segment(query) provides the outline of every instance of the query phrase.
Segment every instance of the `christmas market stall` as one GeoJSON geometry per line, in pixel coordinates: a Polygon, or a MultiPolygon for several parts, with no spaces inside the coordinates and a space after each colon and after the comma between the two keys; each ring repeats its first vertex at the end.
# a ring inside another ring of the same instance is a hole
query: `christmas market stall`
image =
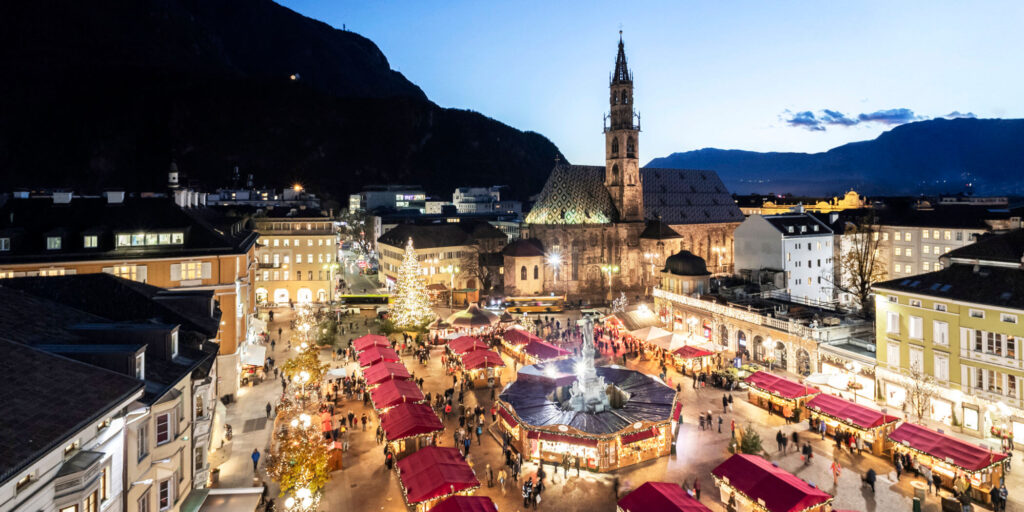
{"type": "Polygon", "coordinates": [[[460,360],[463,370],[467,372],[469,378],[476,385],[486,385],[489,387],[496,384],[500,385],[501,369],[506,365],[498,353],[488,349],[481,349],[469,352],[461,356],[460,360]]]}
{"type": "Polygon", "coordinates": [[[361,352],[375,346],[391,348],[391,344],[387,338],[381,335],[367,334],[352,341],[351,345],[354,350],[358,352],[361,352]]]}
{"type": "Polygon", "coordinates": [[[426,398],[416,383],[410,380],[389,380],[373,388],[370,392],[370,396],[374,409],[379,413],[383,413],[400,404],[405,403],[420,403],[426,398]]]}
{"type": "Polygon", "coordinates": [[[933,473],[940,475],[944,486],[963,491],[969,481],[973,500],[989,504],[992,486],[998,486],[1003,474],[1003,462],[1007,455],[973,444],[913,423],[902,423],[888,435],[895,456],[901,456],[908,453],[917,459],[918,464],[930,467],[933,473]]]}
{"type": "Polygon", "coordinates": [[[735,454],[711,471],[720,493],[720,499],[724,505],[733,500],[736,511],[776,512],[828,512],[833,496],[779,467],[759,456],[748,454],[735,454]]]}
{"type": "Polygon", "coordinates": [[[816,421],[824,421],[828,434],[835,435],[838,430],[845,430],[858,437],[871,452],[876,455],[882,455],[888,444],[887,436],[896,426],[900,418],[882,413],[866,406],[854,403],[842,398],[822,393],[807,401],[806,407],[810,417],[816,421]]]}
{"type": "Polygon", "coordinates": [[[801,407],[807,400],[821,393],[818,389],[762,371],[757,371],[748,376],[745,381],[749,388],[748,397],[751,403],[766,409],[771,413],[778,414],[788,418],[793,418],[794,411],[800,411],[799,418],[794,418],[798,421],[807,416],[801,407]]]}
{"type": "Polygon", "coordinates": [[[431,407],[421,403],[403,403],[393,407],[380,416],[380,424],[384,432],[388,447],[398,460],[399,459],[424,447],[435,445],[435,436],[444,430],[443,424],[431,407]]]}
{"type": "Polygon", "coordinates": [[[447,345],[448,350],[456,355],[461,356],[469,352],[480,349],[487,349],[490,347],[485,343],[476,338],[468,336],[462,336],[448,342],[447,345]]]}
{"type": "Polygon", "coordinates": [[[565,359],[523,367],[516,381],[507,386],[498,399],[500,418],[497,426],[509,439],[510,445],[527,459],[559,463],[566,457],[578,459],[582,468],[598,471],[609,471],[670,454],[672,441],[671,418],[676,401],[676,391],[655,378],[634,370],[615,367],[593,367],[593,345],[585,343],[580,359],[565,359]]]}
{"type": "Polygon", "coordinates": [[[379,362],[399,362],[400,358],[397,352],[390,348],[374,346],[364,351],[359,353],[357,357],[360,367],[364,368],[379,362]]]}
{"type": "Polygon", "coordinates": [[[372,388],[388,381],[395,380],[407,380],[411,379],[411,375],[403,364],[399,362],[385,361],[379,361],[367,367],[361,369],[368,388],[372,388]]]}
{"type": "Polygon", "coordinates": [[[563,349],[541,340],[535,339],[520,347],[522,349],[510,355],[524,364],[533,364],[565,358],[572,354],[567,350],[563,349]]]}
{"type": "Polygon", "coordinates": [[[712,511],[686,492],[677,483],[663,482],[647,482],[625,496],[618,501],[617,512],[710,512],[712,511]]]}
{"type": "Polygon", "coordinates": [[[539,337],[524,329],[519,327],[512,327],[504,331],[501,337],[503,349],[508,354],[514,357],[521,352],[523,346],[533,340],[542,341],[539,337]]]}
{"type": "Polygon", "coordinates": [[[470,466],[456,448],[429,446],[399,461],[397,465],[397,470],[404,500],[408,508],[415,512],[427,512],[440,501],[456,495],[467,496],[472,495],[481,485],[470,466]]]}
{"type": "Polygon", "coordinates": [[[497,512],[497,506],[489,497],[483,496],[470,496],[456,495],[444,499],[440,501],[430,509],[430,512],[497,512]]]}
{"type": "Polygon", "coordinates": [[[674,362],[679,369],[692,372],[702,372],[706,370],[710,370],[713,366],[713,362],[716,357],[716,353],[698,348],[694,346],[687,345],[675,349],[672,353],[674,362]]]}

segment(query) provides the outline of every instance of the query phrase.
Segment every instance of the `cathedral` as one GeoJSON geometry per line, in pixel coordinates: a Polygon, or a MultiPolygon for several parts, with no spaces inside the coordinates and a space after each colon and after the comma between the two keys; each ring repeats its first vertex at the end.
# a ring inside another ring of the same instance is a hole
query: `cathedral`
{"type": "MultiPolygon", "coordinates": [[[[605,166],[571,165],[558,161],[525,221],[527,235],[548,256],[544,271],[544,293],[568,294],[570,300],[600,300],[626,293],[630,300],[649,294],[667,257],[685,249],[704,258],[713,273],[732,272],[733,230],[745,218],[715,172],[703,170],[641,168],[639,162],[640,115],[634,110],[633,76],[628,67],[621,33],[609,87],[610,113],[604,118],[605,166]]],[[[507,294],[515,294],[518,287],[506,277],[507,294]]]]}

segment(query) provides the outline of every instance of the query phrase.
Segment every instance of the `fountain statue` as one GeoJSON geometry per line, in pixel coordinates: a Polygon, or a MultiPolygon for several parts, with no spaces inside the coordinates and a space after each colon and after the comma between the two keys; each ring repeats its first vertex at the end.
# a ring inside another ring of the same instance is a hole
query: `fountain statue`
{"type": "Polygon", "coordinates": [[[592,319],[588,318],[584,321],[581,356],[576,363],[575,370],[577,377],[570,390],[570,397],[568,403],[569,409],[580,412],[602,412],[610,409],[610,403],[604,378],[597,375],[594,363],[595,348],[594,343],[594,328],[592,319]]]}

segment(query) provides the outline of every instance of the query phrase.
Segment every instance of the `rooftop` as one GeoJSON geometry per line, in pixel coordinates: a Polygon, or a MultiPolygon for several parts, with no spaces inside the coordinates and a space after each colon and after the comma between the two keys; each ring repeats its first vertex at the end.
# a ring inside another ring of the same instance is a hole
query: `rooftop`
{"type": "Polygon", "coordinates": [[[944,256],[953,260],[971,260],[979,262],[996,262],[1020,265],[1024,262],[1024,230],[1015,230],[1003,234],[983,236],[975,243],[949,252],[944,256]]]}
{"type": "Polygon", "coordinates": [[[1005,308],[1024,309],[1024,273],[1021,269],[954,264],[941,270],[888,281],[876,284],[875,289],[910,293],[943,299],[1005,308]]]}
{"type": "Polygon", "coordinates": [[[383,244],[404,248],[409,238],[413,239],[413,244],[416,249],[423,249],[470,245],[479,240],[490,239],[507,240],[507,235],[486,222],[478,221],[464,221],[456,223],[430,224],[401,224],[383,234],[377,241],[383,244]]]}
{"type": "Polygon", "coordinates": [[[793,214],[769,215],[763,217],[768,223],[785,236],[789,237],[800,236],[816,236],[828,234],[832,234],[831,228],[813,215],[805,213],[793,214]]]}

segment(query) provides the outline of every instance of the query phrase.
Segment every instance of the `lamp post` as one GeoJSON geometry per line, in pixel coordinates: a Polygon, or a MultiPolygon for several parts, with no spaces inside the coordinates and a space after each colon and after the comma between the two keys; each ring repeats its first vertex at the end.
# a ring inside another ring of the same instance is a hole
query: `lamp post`
{"type": "Polygon", "coordinates": [[[608,287],[607,300],[610,302],[612,299],[612,278],[613,274],[618,273],[620,269],[618,265],[605,264],[600,267],[602,271],[606,273],[608,277],[608,287]]]}
{"type": "Polygon", "coordinates": [[[552,253],[547,256],[547,263],[553,268],[554,284],[554,289],[557,290],[557,286],[558,280],[559,270],[561,263],[561,255],[558,253],[552,253]]]}
{"type": "Polygon", "coordinates": [[[335,300],[335,291],[336,287],[333,276],[336,270],[340,268],[340,264],[336,262],[332,263],[326,264],[322,268],[328,271],[328,275],[329,287],[328,285],[329,293],[328,302],[332,304],[335,300]]]}

